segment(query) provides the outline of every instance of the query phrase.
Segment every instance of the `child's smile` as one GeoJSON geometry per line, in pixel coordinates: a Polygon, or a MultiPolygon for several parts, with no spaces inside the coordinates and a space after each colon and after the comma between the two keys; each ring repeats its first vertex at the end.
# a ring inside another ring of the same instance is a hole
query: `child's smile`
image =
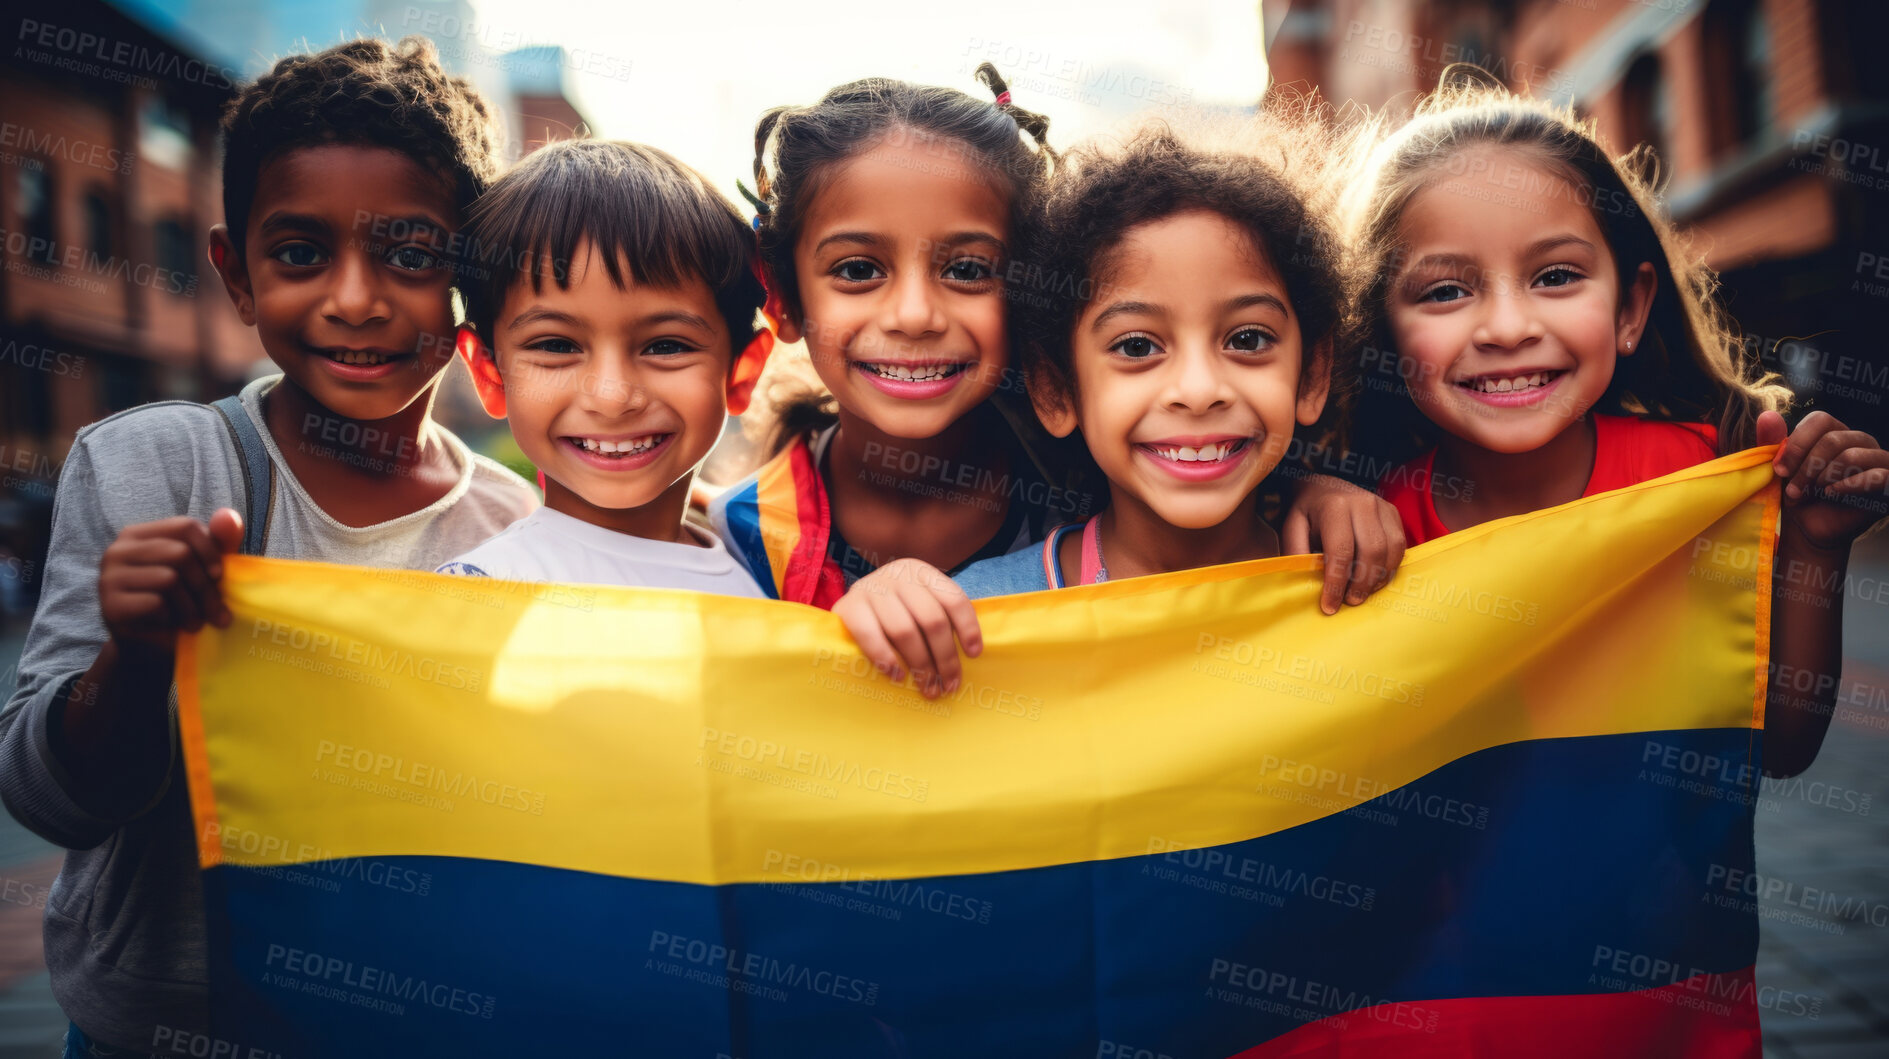
{"type": "Polygon", "coordinates": [[[910,400],[923,400],[942,396],[959,384],[965,371],[976,365],[975,359],[955,361],[924,360],[916,361],[869,360],[850,360],[850,367],[861,373],[870,384],[892,397],[910,400]]]}
{"type": "Polygon", "coordinates": [[[940,167],[939,158],[962,156],[963,146],[926,141],[910,134],[897,136],[836,168],[810,206],[795,254],[804,335],[814,367],[843,410],[887,434],[905,438],[935,438],[991,395],[1007,362],[1002,271],[1009,214],[1004,194],[972,166],[940,167]]]}
{"type": "Polygon", "coordinates": [[[1254,437],[1226,435],[1195,436],[1189,435],[1135,443],[1137,452],[1148,457],[1155,467],[1184,481],[1208,481],[1236,471],[1250,453],[1254,437]]]}
{"type": "Polygon", "coordinates": [[[264,165],[242,263],[254,300],[252,314],[264,346],[283,371],[322,406],[349,418],[378,421],[401,411],[432,384],[451,355],[449,221],[457,216],[451,188],[407,155],[387,148],[327,144],[290,151],[264,165]]]}
{"type": "Polygon", "coordinates": [[[1455,380],[1455,385],[1465,390],[1476,399],[1497,407],[1514,407],[1538,403],[1551,395],[1555,387],[1569,372],[1565,369],[1546,369],[1529,371],[1492,372],[1455,380]]]}
{"type": "Polygon", "coordinates": [[[1403,375],[1422,413],[1456,438],[1495,453],[1533,452],[1556,438],[1603,397],[1613,379],[1617,356],[1628,354],[1635,287],[1622,292],[1618,266],[1584,197],[1561,173],[1536,165],[1535,182],[1558,191],[1523,206],[1485,200],[1446,180],[1413,194],[1399,227],[1407,268],[1391,283],[1389,316],[1403,375]]]}
{"type": "Polygon", "coordinates": [[[1301,336],[1281,277],[1247,230],[1217,213],[1195,209],[1130,228],[1096,271],[1098,294],[1076,322],[1071,340],[1079,423],[1090,452],[1111,484],[1112,503],[1133,505],[1170,527],[1192,530],[1218,526],[1251,506],[1254,490],[1284,455],[1297,423],[1315,421],[1323,402],[1323,386],[1309,386],[1301,396],[1301,336]]]}
{"type": "Polygon", "coordinates": [[[321,359],[319,363],[338,378],[354,382],[366,382],[384,378],[401,369],[412,355],[385,348],[363,348],[340,347],[312,348],[308,351],[321,359]]]}
{"type": "Polygon", "coordinates": [[[661,449],[677,436],[674,432],[655,432],[621,436],[563,436],[559,440],[576,451],[577,457],[592,466],[607,471],[618,471],[638,469],[655,461],[661,454],[661,449]]]}
{"type": "Polygon", "coordinates": [[[546,505],[587,522],[654,539],[679,539],[681,516],[692,474],[721,433],[730,356],[728,329],[706,282],[694,275],[673,286],[613,280],[590,242],[579,244],[568,272],[568,288],[544,277],[534,291],[529,274],[514,281],[496,318],[494,350],[503,385],[504,410],[520,448],[546,476],[546,505]]]}

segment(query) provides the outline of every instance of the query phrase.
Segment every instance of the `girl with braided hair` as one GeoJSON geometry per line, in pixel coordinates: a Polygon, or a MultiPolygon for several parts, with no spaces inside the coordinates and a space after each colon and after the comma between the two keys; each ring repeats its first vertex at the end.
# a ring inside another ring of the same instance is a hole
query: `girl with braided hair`
{"type": "Polygon", "coordinates": [[[766,591],[779,598],[830,608],[854,579],[894,559],[917,553],[946,570],[1038,541],[1052,510],[1070,518],[1089,504],[1020,401],[1021,388],[1008,369],[1007,302],[1015,295],[1010,252],[1021,219],[1039,193],[1055,157],[1046,142],[1048,119],[1016,106],[996,69],[985,63],[976,73],[995,98],[979,99],[958,90],[873,77],[839,85],[813,105],[776,107],[762,116],[755,133],[756,228],[782,339],[803,340],[826,394],[801,396],[781,408],[771,462],[718,498],[710,510],[716,528],[766,591]]]}

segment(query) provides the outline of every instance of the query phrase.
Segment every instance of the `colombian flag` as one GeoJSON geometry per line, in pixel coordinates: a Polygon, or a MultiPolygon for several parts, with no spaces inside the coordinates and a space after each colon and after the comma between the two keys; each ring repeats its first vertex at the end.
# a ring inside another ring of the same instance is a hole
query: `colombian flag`
{"type": "Polygon", "coordinates": [[[292,1055],[1013,1056],[1758,1056],[1755,909],[1746,897],[1764,701],[1775,496],[1768,451],[1752,450],[1647,484],[1454,534],[1411,551],[1396,581],[1363,607],[1321,616],[1316,558],[1291,557],[979,602],[987,646],[956,695],[932,703],[875,675],[829,613],[776,602],[585,586],[509,583],[252,558],[228,560],[233,626],[200,634],[180,653],[180,716],[209,915],[215,1035],[235,1047],[292,1055]]]}
{"type": "Polygon", "coordinates": [[[730,543],[745,560],[759,585],[770,597],[830,609],[845,592],[845,579],[840,567],[828,554],[832,522],[826,491],[808,440],[800,437],[760,468],[752,480],[732,486],[725,505],[725,530],[730,543]]]}

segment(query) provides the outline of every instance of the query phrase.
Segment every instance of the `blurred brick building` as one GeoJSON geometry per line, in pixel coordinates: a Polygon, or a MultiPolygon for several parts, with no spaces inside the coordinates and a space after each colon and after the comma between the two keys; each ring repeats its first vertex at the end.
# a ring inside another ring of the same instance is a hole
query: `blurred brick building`
{"type": "Polygon", "coordinates": [[[7,443],[21,451],[70,434],[104,409],[162,396],[192,396],[219,376],[240,372],[256,349],[203,260],[206,232],[222,213],[216,167],[216,116],[233,89],[233,72],[186,52],[102,3],[74,3],[9,25],[21,48],[0,72],[0,229],[6,230],[0,289],[0,375],[6,382],[0,408],[7,443]]]}
{"type": "Polygon", "coordinates": [[[521,157],[551,142],[587,134],[587,121],[570,100],[566,85],[567,52],[558,46],[531,46],[508,53],[509,85],[516,105],[512,127],[519,142],[521,157]]]}
{"type": "Polygon", "coordinates": [[[1886,8],[1853,0],[1511,0],[1504,2],[1369,0],[1265,0],[1268,58],[1276,86],[1317,87],[1329,101],[1354,101],[1400,114],[1453,62],[1476,62],[1518,90],[1568,103],[1594,120],[1617,153],[1638,142],[1652,143],[1670,180],[1665,203],[1721,276],[1723,297],[1766,365],[1782,374],[1804,402],[1878,433],[1889,429],[1889,344],[1880,337],[1889,315],[1889,66],[1875,55],[1886,8]]]}
{"type": "MultiPolygon", "coordinates": [[[[0,562],[22,570],[44,552],[52,493],[66,452],[78,428],[120,410],[165,397],[203,400],[234,392],[264,361],[255,332],[240,322],[207,259],[208,229],[222,220],[218,123],[222,108],[240,86],[307,41],[333,42],[360,33],[432,36],[448,69],[468,75],[503,112],[511,158],[586,127],[567,89],[571,62],[562,48],[530,44],[525,34],[479,24],[466,0],[357,0],[314,8],[292,3],[256,3],[232,13],[227,4],[158,3],[154,0],[73,0],[12,6],[2,24],[13,51],[0,59],[0,562]]],[[[456,386],[439,406],[446,417],[462,411],[475,433],[493,425],[456,386]]]]}
{"type": "Polygon", "coordinates": [[[80,1],[11,16],[5,27],[15,49],[0,68],[0,556],[30,563],[44,550],[53,485],[74,431],[111,411],[162,397],[198,397],[241,373],[260,351],[253,335],[236,317],[204,257],[208,227],[222,216],[216,160],[217,117],[237,78],[235,72],[184,49],[102,2],[80,1]]]}

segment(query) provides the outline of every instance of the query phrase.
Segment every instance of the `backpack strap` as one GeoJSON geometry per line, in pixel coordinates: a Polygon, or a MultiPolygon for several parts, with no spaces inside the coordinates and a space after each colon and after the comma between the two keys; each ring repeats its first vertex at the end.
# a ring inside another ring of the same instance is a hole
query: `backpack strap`
{"type": "Polygon", "coordinates": [[[232,395],[214,402],[212,406],[222,417],[238,454],[245,487],[244,536],[241,551],[249,555],[263,555],[272,505],[274,469],[260,433],[237,396],[232,395]]]}

